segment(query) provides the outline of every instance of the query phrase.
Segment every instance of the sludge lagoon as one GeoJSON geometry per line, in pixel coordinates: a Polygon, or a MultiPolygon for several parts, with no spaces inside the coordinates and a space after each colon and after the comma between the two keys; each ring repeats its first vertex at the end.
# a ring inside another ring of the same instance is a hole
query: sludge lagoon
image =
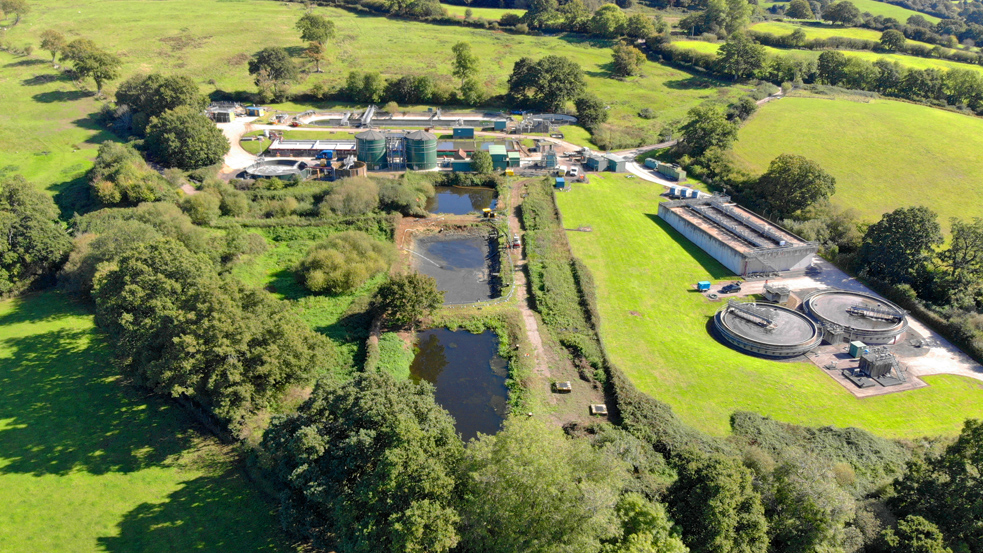
{"type": "Polygon", "coordinates": [[[493,299],[499,295],[497,279],[494,275],[498,271],[499,261],[497,242],[495,237],[484,230],[479,233],[473,232],[469,233],[452,231],[415,237],[412,243],[412,265],[415,270],[436,279],[438,288],[445,293],[444,305],[473,303],[493,299]]]}
{"type": "Polygon", "coordinates": [[[486,208],[495,209],[497,202],[495,190],[489,188],[469,187],[440,186],[435,188],[436,193],[434,197],[428,199],[425,207],[427,212],[435,214],[441,214],[462,215],[474,212],[480,212],[486,208]]]}
{"type": "Polygon", "coordinates": [[[475,437],[478,433],[493,434],[498,432],[507,413],[507,398],[508,392],[505,382],[508,375],[507,361],[498,355],[498,337],[490,330],[477,335],[466,331],[453,331],[446,329],[432,329],[417,333],[417,352],[410,368],[411,379],[416,382],[423,380],[435,385],[435,400],[454,417],[456,429],[465,441],[475,437]]]}

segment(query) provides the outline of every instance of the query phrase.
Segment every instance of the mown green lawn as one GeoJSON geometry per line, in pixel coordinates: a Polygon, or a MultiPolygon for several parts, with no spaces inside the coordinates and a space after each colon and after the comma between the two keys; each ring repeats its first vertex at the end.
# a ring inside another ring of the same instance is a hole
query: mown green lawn
{"type": "Polygon", "coordinates": [[[109,360],[109,351],[87,311],[54,291],[0,303],[0,505],[0,550],[7,552],[63,552],[290,551],[280,540],[280,529],[273,505],[262,497],[238,470],[228,449],[195,430],[195,423],[176,406],[146,395],[121,382],[109,360]]]}
{"type": "Polygon", "coordinates": [[[574,253],[590,267],[595,278],[602,322],[601,333],[612,359],[640,389],[671,405],[686,423],[719,436],[728,433],[728,417],[736,410],[751,410],[789,423],[861,427],[883,436],[896,438],[959,433],[964,417],[983,417],[983,382],[960,377],[938,376],[926,378],[929,388],[859,400],[812,364],[775,361],[746,356],[719,343],[707,333],[708,321],[721,304],[708,302],[690,287],[699,280],[732,278],[728,271],[657,218],[657,208],[662,187],[644,181],[609,175],[592,175],[590,184],[575,185],[571,191],[557,195],[566,228],[591,225],[592,233],[567,233],[574,253]]]}
{"type": "MultiPolygon", "coordinates": [[[[379,71],[385,77],[402,74],[435,76],[447,88],[457,84],[450,74],[453,44],[468,41],[480,59],[479,79],[490,94],[504,94],[514,62],[523,56],[563,55],[579,63],[586,72],[589,90],[610,103],[612,124],[656,131],[664,122],[683,117],[688,109],[702,101],[731,93],[734,87],[650,62],[643,65],[643,76],[623,81],[611,79],[611,42],[574,36],[541,37],[358,15],[340,9],[318,8],[318,12],[330,16],[337,26],[337,37],[331,44],[324,74],[309,75],[293,89],[301,91],[322,80],[333,86],[342,85],[348,70],[379,71]],[[645,106],[659,112],[658,120],[643,120],[636,115],[645,106]]],[[[293,25],[303,12],[303,4],[260,0],[170,0],[166,2],[78,0],[36,0],[31,13],[5,35],[12,44],[33,44],[37,51],[41,31],[54,27],[70,38],[86,37],[123,58],[123,79],[139,72],[157,71],[189,75],[199,83],[204,93],[256,90],[246,68],[249,57],[265,46],[285,46],[301,64],[304,45],[293,25]]],[[[46,53],[38,50],[30,60],[0,53],[0,112],[6,115],[0,130],[0,148],[6,153],[0,167],[11,166],[45,188],[57,189],[89,168],[96,144],[111,137],[90,117],[101,105],[45,64],[46,53]]],[[[287,103],[284,108],[306,109],[311,107],[287,103]]],[[[106,86],[110,95],[119,82],[106,86]]]]}
{"type": "Polygon", "coordinates": [[[738,164],[755,172],[763,172],[772,159],[783,153],[803,155],[818,162],[838,180],[834,201],[841,206],[855,208],[869,221],[874,222],[885,212],[904,206],[923,205],[935,210],[947,231],[949,217],[973,218],[983,216],[983,166],[980,155],[983,150],[983,119],[897,101],[875,100],[865,103],[840,99],[834,100],[790,97],[764,105],[741,129],[732,155],[738,164]]]}

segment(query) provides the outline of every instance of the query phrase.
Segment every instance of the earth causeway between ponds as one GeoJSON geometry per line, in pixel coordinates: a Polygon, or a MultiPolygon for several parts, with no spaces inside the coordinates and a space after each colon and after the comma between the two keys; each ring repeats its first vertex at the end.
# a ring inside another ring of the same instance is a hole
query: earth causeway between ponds
{"type": "Polygon", "coordinates": [[[497,298],[498,292],[493,275],[498,269],[498,261],[497,240],[485,230],[471,233],[452,231],[414,237],[411,245],[413,269],[436,279],[438,288],[445,293],[444,305],[473,303],[497,298]]]}
{"type": "Polygon", "coordinates": [[[442,214],[463,215],[474,212],[480,212],[486,208],[495,209],[497,202],[495,198],[495,190],[489,188],[471,187],[460,187],[443,186],[435,187],[436,195],[428,200],[425,208],[429,213],[442,214]]]}
{"type": "Polygon", "coordinates": [[[412,381],[426,380],[435,386],[435,400],[454,417],[457,431],[465,441],[482,434],[494,434],[498,432],[507,413],[507,388],[505,383],[508,375],[507,361],[498,355],[498,337],[488,330],[480,334],[442,329],[432,329],[417,333],[417,352],[410,369],[412,381]]]}

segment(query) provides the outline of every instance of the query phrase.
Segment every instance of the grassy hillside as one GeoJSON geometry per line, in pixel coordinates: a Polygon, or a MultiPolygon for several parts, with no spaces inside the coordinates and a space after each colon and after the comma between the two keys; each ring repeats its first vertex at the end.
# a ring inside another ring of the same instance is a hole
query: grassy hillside
{"type": "MultiPolygon", "coordinates": [[[[899,63],[905,67],[917,69],[933,68],[946,70],[951,69],[967,69],[983,74],[983,67],[976,65],[931,58],[926,58],[900,54],[886,54],[869,51],[861,51],[843,50],[842,53],[849,57],[855,57],[872,62],[882,58],[899,63]]],[[[672,43],[678,47],[706,53],[716,53],[723,43],[715,43],[693,40],[679,40],[672,43]]],[[[800,58],[817,59],[822,52],[816,50],[784,49],[764,46],[766,52],[770,55],[792,55],[800,58]]]]}
{"type": "MultiPolygon", "coordinates": [[[[504,94],[514,62],[521,56],[563,55],[573,59],[585,69],[590,90],[611,103],[611,123],[656,131],[664,121],[681,118],[694,104],[732,91],[727,85],[646,61],[642,77],[621,81],[610,78],[611,42],[571,37],[537,37],[484,30],[402,21],[326,8],[318,10],[335,21],[338,35],[331,45],[326,71],[294,87],[302,91],[321,79],[338,86],[350,69],[380,72],[384,75],[430,74],[452,87],[455,82],[450,75],[451,47],[459,41],[469,41],[480,60],[479,77],[490,94],[504,94]],[[635,115],[645,106],[660,112],[657,120],[642,120],[635,115]]],[[[30,16],[6,34],[13,44],[39,44],[38,36],[44,29],[57,28],[70,38],[87,37],[123,58],[123,78],[138,72],[158,71],[191,75],[205,91],[253,91],[255,87],[247,71],[247,58],[265,46],[285,46],[301,61],[303,45],[293,25],[303,12],[302,4],[259,0],[227,1],[219,0],[151,2],[123,0],[107,3],[96,0],[38,0],[30,16]]],[[[67,181],[63,172],[71,166],[73,177],[88,168],[94,145],[108,138],[88,117],[99,105],[43,62],[45,52],[37,52],[32,60],[0,54],[0,112],[9,115],[0,133],[0,148],[13,154],[0,165],[11,165],[48,188],[67,181]],[[41,151],[52,152],[42,159],[34,153],[41,151]]],[[[106,87],[111,94],[116,84],[106,87]]]]}
{"type": "Polygon", "coordinates": [[[557,195],[566,228],[588,225],[594,229],[589,233],[567,233],[574,251],[593,271],[602,321],[601,332],[612,359],[640,389],[670,404],[686,423],[717,435],[727,434],[729,415],[736,410],[750,410],[787,422],[811,425],[859,426],[887,438],[958,433],[965,416],[983,417],[983,387],[979,381],[950,376],[927,377],[930,388],[858,400],[812,364],[771,361],[743,355],[715,341],[706,330],[709,319],[722,304],[708,302],[690,287],[699,280],[729,278],[728,271],[657,218],[660,187],[644,181],[604,175],[591,177],[591,183],[557,195]]]}
{"type": "Polygon", "coordinates": [[[949,217],[971,218],[983,215],[983,166],[979,162],[983,144],[983,119],[901,102],[879,100],[863,103],[842,100],[788,98],[766,105],[746,123],[733,150],[735,161],[753,171],[763,171],[774,157],[782,153],[801,154],[817,161],[838,180],[834,202],[857,209],[868,219],[874,221],[883,213],[901,206],[924,205],[938,212],[941,222],[946,223],[949,217]]]}
{"type": "Polygon", "coordinates": [[[271,504],[267,503],[234,466],[225,447],[193,430],[194,423],[178,408],[124,386],[109,361],[107,348],[94,328],[91,316],[59,294],[50,293],[0,303],[0,501],[0,549],[6,551],[90,552],[241,551],[292,551],[279,542],[279,526],[271,504]]]}

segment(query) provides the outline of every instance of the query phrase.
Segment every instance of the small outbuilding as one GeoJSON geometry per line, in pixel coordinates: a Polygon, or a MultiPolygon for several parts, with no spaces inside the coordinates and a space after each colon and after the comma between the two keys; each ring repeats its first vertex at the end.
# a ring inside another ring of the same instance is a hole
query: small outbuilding
{"type": "Polygon", "coordinates": [[[245,108],[248,116],[252,116],[261,117],[265,115],[266,111],[264,107],[260,106],[249,106],[245,108]]]}
{"type": "Polygon", "coordinates": [[[475,135],[475,131],[473,127],[454,127],[452,133],[453,131],[453,139],[473,139],[475,135]]]}
{"type": "Polygon", "coordinates": [[[505,145],[493,144],[488,147],[488,151],[491,157],[494,170],[499,171],[503,171],[508,168],[508,154],[505,145]]]}
{"type": "Polygon", "coordinates": [[[231,109],[219,109],[211,112],[212,118],[216,123],[229,123],[235,121],[236,117],[235,111],[231,109]]]}

